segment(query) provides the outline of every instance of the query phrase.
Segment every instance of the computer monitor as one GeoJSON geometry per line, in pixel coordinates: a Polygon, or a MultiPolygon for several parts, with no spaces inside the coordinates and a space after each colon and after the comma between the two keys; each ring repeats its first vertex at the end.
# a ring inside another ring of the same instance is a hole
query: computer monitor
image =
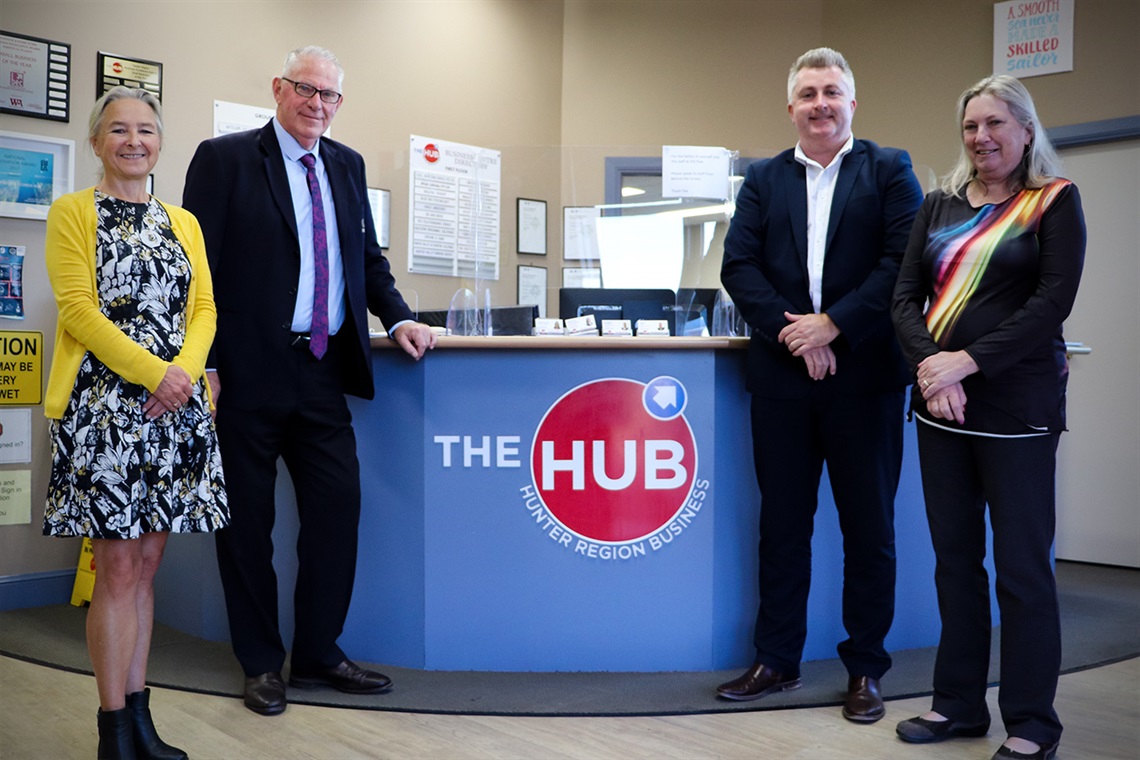
{"type": "Polygon", "coordinates": [[[674,329],[674,315],[676,300],[674,292],[668,289],[567,288],[561,288],[559,292],[559,317],[565,319],[594,314],[599,323],[604,319],[628,319],[634,326],[639,319],[668,320],[671,334],[674,329]]]}
{"type": "MultiPolygon", "coordinates": [[[[491,307],[491,316],[492,336],[532,335],[534,320],[538,318],[539,310],[538,305],[509,305],[505,306],[491,307]]],[[[446,327],[448,309],[419,311],[418,320],[426,325],[437,327],[446,327]]]]}

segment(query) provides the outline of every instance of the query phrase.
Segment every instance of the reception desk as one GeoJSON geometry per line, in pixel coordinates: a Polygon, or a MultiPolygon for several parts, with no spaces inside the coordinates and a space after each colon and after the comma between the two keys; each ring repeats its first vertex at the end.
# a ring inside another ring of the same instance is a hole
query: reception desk
{"type": "MultiPolygon", "coordinates": [[[[361,461],[363,500],[357,582],[341,647],[361,661],[435,670],[570,671],[698,671],[736,668],[753,661],[752,630],[757,601],[756,552],[759,501],[751,458],[748,397],[743,383],[746,340],[717,338],[445,338],[422,362],[413,362],[385,339],[374,341],[375,401],[350,399],[361,461]]],[[[907,425],[903,473],[896,504],[898,578],[896,623],[886,644],[894,650],[935,644],[939,626],[933,587],[933,557],[922,504],[913,425],[907,425]]],[[[210,639],[227,636],[210,538],[178,536],[171,540],[159,581],[157,619],[210,639]],[[191,572],[200,574],[201,584],[185,584],[191,572]]],[[[806,660],[831,658],[844,634],[841,622],[842,541],[825,475],[817,517],[806,660]]],[[[296,516],[290,487],[282,469],[276,540],[283,628],[290,629],[296,516]]]]}

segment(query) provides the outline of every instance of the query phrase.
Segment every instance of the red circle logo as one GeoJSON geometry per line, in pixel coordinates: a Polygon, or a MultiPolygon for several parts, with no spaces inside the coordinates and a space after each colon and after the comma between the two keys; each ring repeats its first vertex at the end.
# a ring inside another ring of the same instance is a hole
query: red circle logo
{"type": "Polygon", "coordinates": [[[122,73],[123,69],[123,65],[120,61],[114,61],[111,66],[112,70],[116,73],[122,73]]]}
{"type": "Polygon", "coordinates": [[[434,163],[440,159],[440,152],[434,143],[428,143],[423,150],[424,159],[430,163],[434,163]]]}
{"type": "Polygon", "coordinates": [[[570,390],[551,406],[538,427],[531,450],[532,477],[539,496],[549,513],[571,532],[599,543],[626,543],[642,539],[665,527],[683,508],[691,492],[697,469],[697,451],[694,435],[676,400],[685,389],[673,378],[658,378],[649,385],[628,379],[598,379],[570,390]],[[653,406],[661,402],[660,381],[675,383],[672,411],[653,406]]]}

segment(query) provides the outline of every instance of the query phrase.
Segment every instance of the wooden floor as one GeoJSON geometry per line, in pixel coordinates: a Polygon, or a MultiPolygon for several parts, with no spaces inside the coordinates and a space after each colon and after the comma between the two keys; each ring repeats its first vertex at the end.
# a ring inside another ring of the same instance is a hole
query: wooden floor
{"type": "MultiPolygon", "coordinates": [[[[163,739],[187,750],[193,760],[328,760],[346,758],[450,759],[527,759],[744,758],[759,760],[844,760],[848,758],[963,760],[988,760],[1005,738],[999,723],[985,739],[955,740],[936,746],[907,745],[894,737],[895,722],[927,710],[928,697],[887,702],[888,718],[866,727],[842,720],[838,708],[825,708],[649,718],[518,718],[409,714],[291,705],[282,717],[254,716],[238,700],[156,688],[150,699],[163,739]]],[[[0,759],[94,759],[96,694],[93,678],[0,657],[0,759]]],[[[1059,757],[1065,760],[1136,760],[1140,755],[1140,658],[1062,677],[1056,706],[1066,727],[1059,757]]],[[[996,717],[996,690],[989,690],[990,709],[996,717]]]]}

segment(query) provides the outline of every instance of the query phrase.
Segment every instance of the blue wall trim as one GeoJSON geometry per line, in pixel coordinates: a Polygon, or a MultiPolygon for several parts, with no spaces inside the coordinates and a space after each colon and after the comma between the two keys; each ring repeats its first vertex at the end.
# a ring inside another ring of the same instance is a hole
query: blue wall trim
{"type": "Polygon", "coordinates": [[[0,611],[61,604],[70,602],[76,570],[59,570],[53,571],[0,577],[0,611]]]}

